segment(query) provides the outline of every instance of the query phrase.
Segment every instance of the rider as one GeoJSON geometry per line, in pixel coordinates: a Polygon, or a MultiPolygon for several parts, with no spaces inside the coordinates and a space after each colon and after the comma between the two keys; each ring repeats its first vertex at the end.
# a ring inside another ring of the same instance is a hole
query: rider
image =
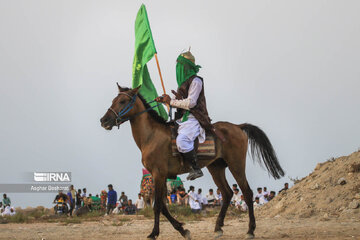
{"type": "Polygon", "coordinates": [[[58,195],[57,194],[54,200],[54,204],[56,202],[65,202],[67,199],[68,198],[67,195],[62,192],[62,190],[59,190],[58,195]]]}
{"type": "Polygon", "coordinates": [[[190,173],[187,177],[188,180],[193,180],[204,175],[198,164],[196,151],[194,149],[194,141],[198,138],[200,143],[205,142],[205,130],[212,131],[214,132],[214,128],[211,124],[211,120],[208,115],[205,96],[203,79],[195,74],[197,74],[201,66],[195,64],[195,58],[189,50],[187,52],[180,54],[177,59],[176,72],[176,77],[178,85],[178,92],[172,91],[176,98],[172,99],[166,93],[161,97],[156,98],[156,101],[168,104],[173,107],[178,108],[176,116],[179,125],[178,134],[176,141],[177,147],[183,158],[191,164],[191,169],[190,173]]]}

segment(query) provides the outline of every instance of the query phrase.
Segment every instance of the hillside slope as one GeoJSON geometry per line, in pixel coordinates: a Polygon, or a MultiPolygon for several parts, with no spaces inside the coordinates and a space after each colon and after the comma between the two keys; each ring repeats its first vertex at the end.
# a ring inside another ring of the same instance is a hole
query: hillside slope
{"type": "Polygon", "coordinates": [[[318,164],[312,173],[300,180],[291,188],[285,192],[282,192],[271,201],[256,211],[257,215],[261,216],[276,217],[276,216],[301,218],[318,217],[324,220],[331,218],[356,218],[360,219],[359,211],[360,197],[360,150],[350,155],[329,160],[326,162],[318,164]]]}

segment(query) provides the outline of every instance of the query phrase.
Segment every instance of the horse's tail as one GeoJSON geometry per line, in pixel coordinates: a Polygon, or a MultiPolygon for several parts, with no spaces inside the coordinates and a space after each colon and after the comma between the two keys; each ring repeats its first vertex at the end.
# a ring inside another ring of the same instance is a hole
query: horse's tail
{"type": "Polygon", "coordinates": [[[249,140],[249,144],[251,148],[251,155],[253,159],[258,161],[260,165],[264,165],[270,173],[274,178],[274,179],[278,179],[284,176],[284,172],[280,165],[273,147],[270,141],[266,135],[259,127],[246,123],[238,125],[247,135],[249,140]]]}

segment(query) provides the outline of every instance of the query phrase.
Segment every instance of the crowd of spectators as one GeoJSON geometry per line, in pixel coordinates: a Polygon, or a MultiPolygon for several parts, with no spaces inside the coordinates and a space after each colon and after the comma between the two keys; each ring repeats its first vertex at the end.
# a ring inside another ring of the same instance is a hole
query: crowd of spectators
{"type": "MultiPolygon", "coordinates": [[[[202,194],[202,189],[198,188],[196,193],[194,186],[190,186],[188,191],[186,192],[182,186],[175,189],[172,189],[168,195],[168,204],[189,205],[193,213],[199,213],[200,211],[209,207],[221,206],[223,202],[222,194],[218,188],[215,194],[213,189],[209,189],[208,193],[204,197],[202,194]]],[[[253,203],[255,209],[265,204],[273,199],[276,195],[275,191],[268,191],[266,187],[257,187],[257,193],[253,195],[253,203]]],[[[232,188],[233,194],[230,204],[241,211],[247,212],[248,208],[247,204],[246,204],[244,195],[240,193],[237,184],[233,184],[232,188]]],[[[288,183],[285,183],[284,188],[279,191],[279,193],[288,189],[288,183]]]]}
{"type": "MultiPolygon", "coordinates": [[[[119,199],[117,193],[113,188],[113,184],[108,184],[108,191],[102,190],[100,194],[93,195],[87,193],[87,188],[78,189],[77,192],[72,184],[69,188],[69,190],[66,194],[61,191],[57,194],[54,200],[54,203],[59,204],[63,204],[67,209],[66,213],[72,216],[74,210],[77,212],[84,208],[90,211],[97,210],[101,210],[105,212],[105,215],[114,214],[120,214],[131,215],[135,214],[146,206],[146,204],[141,194],[139,193],[135,203],[125,195],[125,192],[121,192],[119,199]]],[[[207,208],[211,208],[222,205],[223,201],[222,195],[219,189],[215,191],[211,188],[206,195],[203,195],[201,187],[195,191],[195,186],[190,186],[187,192],[183,186],[178,186],[177,188],[171,189],[168,193],[167,202],[169,205],[174,204],[182,206],[190,206],[192,213],[198,213],[207,208]]],[[[257,187],[257,193],[253,195],[253,204],[255,209],[265,204],[273,199],[276,195],[275,191],[268,191],[266,187],[257,187]]],[[[238,188],[237,184],[232,185],[233,195],[230,204],[241,211],[247,211],[248,207],[243,196],[238,188]]],[[[8,215],[11,216],[15,214],[15,209],[11,205],[11,199],[5,194],[3,194],[3,199],[0,205],[1,215],[4,216],[8,215]]],[[[278,192],[286,191],[289,187],[288,183],[284,183],[284,188],[278,192]]]]}
{"type": "MultiPolygon", "coordinates": [[[[66,213],[70,216],[72,216],[74,211],[77,212],[84,212],[81,210],[86,209],[86,211],[101,210],[105,212],[105,215],[114,214],[120,214],[131,215],[135,214],[144,207],[145,203],[140,193],[138,198],[134,204],[125,194],[125,192],[121,192],[119,199],[117,193],[114,189],[112,184],[108,184],[108,191],[104,190],[101,191],[100,196],[97,193],[94,197],[91,193],[87,194],[87,190],[86,188],[75,190],[73,185],[69,186],[69,190],[66,194],[61,191],[57,194],[54,200],[54,203],[63,205],[66,213]]],[[[55,206],[55,212],[57,207],[55,206]]]]}

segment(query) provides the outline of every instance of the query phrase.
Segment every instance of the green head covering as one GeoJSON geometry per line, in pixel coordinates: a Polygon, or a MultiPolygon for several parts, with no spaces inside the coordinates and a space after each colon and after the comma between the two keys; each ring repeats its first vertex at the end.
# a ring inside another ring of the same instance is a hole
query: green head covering
{"type": "Polygon", "coordinates": [[[179,88],[186,80],[187,80],[192,76],[197,74],[201,66],[195,64],[195,63],[181,55],[177,58],[176,73],[176,77],[178,85],[179,88]]]}
{"type": "MultiPolygon", "coordinates": [[[[195,60],[191,53],[187,52],[188,53],[190,53],[192,61],[183,56],[188,56],[185,54],[180,54],[178,58],[177,59],[176,72],[176,76],[177,82],[179,87],[187,80],[192,76],[197,74],[201,66],[195,64],[195,60]]],[[[183,116],[182,121],[184,122],[188,120],[188,117],[190,112],[186,111],[183,116]]]]}

